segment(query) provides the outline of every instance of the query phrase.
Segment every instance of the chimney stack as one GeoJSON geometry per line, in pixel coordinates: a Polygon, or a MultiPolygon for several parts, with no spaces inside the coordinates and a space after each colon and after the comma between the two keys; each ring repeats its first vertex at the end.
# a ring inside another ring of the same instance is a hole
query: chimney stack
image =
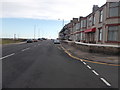
{"type": "Polygon", "coordinates": [[[98,5],[93,5],[93,12],[94,12],[99,9],[98,5]]]}

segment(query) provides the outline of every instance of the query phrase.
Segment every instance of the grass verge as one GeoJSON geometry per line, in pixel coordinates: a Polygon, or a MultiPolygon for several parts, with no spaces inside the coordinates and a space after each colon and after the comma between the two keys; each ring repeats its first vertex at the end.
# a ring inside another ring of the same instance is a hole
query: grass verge
{"type": "Polygon", "coordinates": [[[10,39],[0,39],[0,44],[5,45],[3,44],[7,44],[16,43],[23,42],[23,40],[21,39],[16,40],[10,39]]]}

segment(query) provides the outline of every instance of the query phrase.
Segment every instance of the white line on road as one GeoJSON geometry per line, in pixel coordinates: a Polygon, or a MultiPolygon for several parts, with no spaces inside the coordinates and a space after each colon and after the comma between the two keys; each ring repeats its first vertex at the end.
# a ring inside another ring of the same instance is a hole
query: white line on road
{"type": "Polygon", "coordinates": [[[111,86],[104,78],[100,78],[107,86],[111,86]]]}
{"type": "Polygon", "coordinates": [[[21,50],[24,51],[29,49],[31,48],[27,48],[25,49],[21,50]]]}
{"type": "Polygon", "coordinates": [[[90,69],[92,68],[88,65],[86,66],[90,69]]]}
{"type": "Polygon", "coordinates": [[[0,59],[1,60],[14,55],[16,53],[12,53],[12,54],[5,56],[1,58],[0,59]]]}
{"type": "Polygon", "coordinates": [[[86,65],[86,63],[84,61],[83,63],[86,65]]]}
{"type": "Polygon", "coordinates": [[[94,70],[91,71],[97,75],[100,75],[94,70]]]}

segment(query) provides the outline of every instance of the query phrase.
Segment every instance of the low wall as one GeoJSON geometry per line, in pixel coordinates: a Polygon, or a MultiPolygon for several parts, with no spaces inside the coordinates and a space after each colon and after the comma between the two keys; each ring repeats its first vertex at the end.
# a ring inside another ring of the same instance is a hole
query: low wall
{"type": "Polygon", "coordinates": [[[63,41],[63,43],[65,43],[69,45],[73,46],[81,50],[82,51],[93,53],[98,53],[112,55],[120,55],[120,47],[115,47],[111,46],[113,47],[109,46],[104,46],[100,45],[102,46],[93,45],[89,45],[81,43],[82,44],[78,43],[80,44],[73,42],[69,42],[63,41]]]}

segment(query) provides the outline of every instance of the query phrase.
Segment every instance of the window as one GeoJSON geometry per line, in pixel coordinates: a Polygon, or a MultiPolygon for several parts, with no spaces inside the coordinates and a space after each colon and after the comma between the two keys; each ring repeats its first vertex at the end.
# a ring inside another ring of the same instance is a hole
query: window
{"type": "Polygon", "coordinates": [[[76,30],[79,30],[80,28],[80,23],[77,23],[76,26],[76,30]]]}
{"type": "Polygon", "coordinates": [[[109,6],[109,16],[112,17],[118,16],[118,13],[119,9],[118,11],[119,5],[119,3],[117,2],[111,2],[109,6]]]}
{"type": "Polygon", "coordinates": [[[99,36],[98,40],[101,41],[102,39],[102,28],[100,28],[99,31],[99,36]]]}
{"type": "Polygon", "coordinates": [[[103,9],[102,11],[101,9],[100,14],[99,22],[102,22],[103,20],[103,9]]]}
{"type": "Polygon", "coordinates": [[[81,40],[83,40],[83,37],[82,39],[83,36],[82,37],[83,34],[82,32],[81,35],[81,40]]]}
{"type": "Polygon", "coordinates": [[[115,7],[119,6],[119,2],[111,2],[109,6],[111,7],[115,7]]]}
{"type": "Polygon", "coordinates": [[[118,26],[109,26],[108,29],[108,40],[111,41],[118,41],[118,26]]]}
{"type": "Polygon", "coordinates": [[[88,26],[92,26],[92,17],[91,15],[88,19],[88,26]]]}
{"type": "Polygon", "coordinates": [[[86,20],[84,20],[83,23],[83,27],[86,27],[86,20]]]}
{"type": "Polygon", "coordinates": [[[83,26],[83,19],[81,22],[81,29],[83,26]]]}
{"type": "Polygon", "coordinates": [[[82,20],[81,23],[81,28],[86,27],[86,20],[82,20]]]}
{"type": "Polygon", "coordinates": [[[118,7],[116,8],[110,8],[110,12],[109,13],[110,15],[108,16],[113,17],[118,16],[118,7]]]}
{"type": "Polygon", "coordinates": [[[93,14],[93,19],[92,23],[94,26],[95,22],[95,16],[93,14]]]}

